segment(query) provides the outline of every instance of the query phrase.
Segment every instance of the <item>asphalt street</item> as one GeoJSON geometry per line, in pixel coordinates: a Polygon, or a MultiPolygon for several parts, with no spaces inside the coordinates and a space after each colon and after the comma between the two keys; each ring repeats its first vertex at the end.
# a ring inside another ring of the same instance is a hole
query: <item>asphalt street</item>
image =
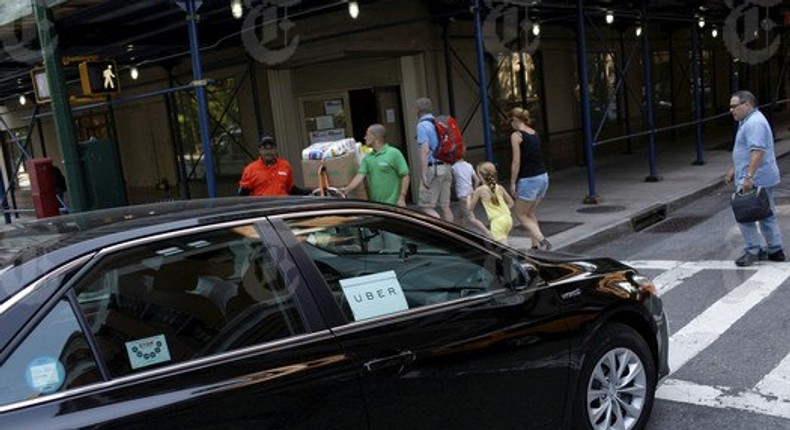
{"type": "MultiPolygon", "coordinates": [[[[790,429],[790,344],[788,334],[790,327],[790,263],[760,262],[750,268],[737,268],[733,262],[742,252],[742,240],[729,205],[730,188],[723,186],[675,211],[665,220],[646,229],[582,250],[585,254],[610,256],[628,262],[654,278],[666,306],[670,325],[670,364],[672,373],[658,390],[656,403],[648,430],[715,429],[719,430],[790,429]]],[[[790,156],[779,159],[784,181],[776,191],[778,215],[786,246],[790,246],[790,156]]]]}

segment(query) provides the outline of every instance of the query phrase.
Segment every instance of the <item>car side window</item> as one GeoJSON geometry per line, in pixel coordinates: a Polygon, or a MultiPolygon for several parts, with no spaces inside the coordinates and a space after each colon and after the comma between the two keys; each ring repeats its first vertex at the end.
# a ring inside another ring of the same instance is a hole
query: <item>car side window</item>
{"type": "Polygon", "coordinates": [[[402,219],[363,215],[338,216],[334,215],[289,219],[286,222],[302,248],[315,263],[347,318],[355,321],[448,301],[503,288],[503,279],[497,275],[497,265],[501,264],[500,259],[494,254],[425,226],[402,219]]]}
{"type": "Polygon", "coordinates": [[[96,362],[70,305],[66,299],[57,304],[4,362],[0,366],[0,405],[4,405],[35,398],[101,381],[101,377],[96,362]]]}
{"type": "Polygon", "coordinates": [[[162,240],[121,251],[104,259],[75,289],[79,303],[112,376],[116,377],[158,366],[176,363],[304,333],[305,327],[276,261],[261,242],[253,226],[241,226],[162,240]]]}

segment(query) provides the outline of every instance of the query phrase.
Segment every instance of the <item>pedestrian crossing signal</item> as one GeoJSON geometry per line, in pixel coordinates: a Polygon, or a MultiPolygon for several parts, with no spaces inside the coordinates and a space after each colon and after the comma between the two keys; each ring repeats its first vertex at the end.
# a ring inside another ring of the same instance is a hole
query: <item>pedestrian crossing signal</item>
{"type": "Polygon", "coordinates": [[[117,67],[114,61],[86,61],[79,64],[80,77],[83,94],[87,96],[98,95],[107,95],[118,94],[120,91],[120,82],[117,67]]]}
{"type": "Polygon", "coordinates": [[[51,102],[51,96],[45,68],[36,68],[31,71],[31,75],[36,102],[40,104],[43,103],[47,103],[51,102]]]}

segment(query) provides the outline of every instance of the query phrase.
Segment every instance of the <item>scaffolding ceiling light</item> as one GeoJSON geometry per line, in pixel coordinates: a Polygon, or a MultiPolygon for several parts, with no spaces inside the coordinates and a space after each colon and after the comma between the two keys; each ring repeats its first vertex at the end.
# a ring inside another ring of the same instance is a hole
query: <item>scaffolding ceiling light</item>
{"type": "Polygon", "coordinates": [[[351,18],[353,19],[357,19],[359,15],[360,11],[359,9],[359,5],[357,1],[351,0],[353,1],[349,1],[348,6],[348,12],[351,18]]]}
{"type": "Polygon", "coordinates": [[[232,16],[236,19],[241,19],[243,15],[243,8],[242,1],[240,0],[231,0],[230,5],[231,12],[232,16]]]}

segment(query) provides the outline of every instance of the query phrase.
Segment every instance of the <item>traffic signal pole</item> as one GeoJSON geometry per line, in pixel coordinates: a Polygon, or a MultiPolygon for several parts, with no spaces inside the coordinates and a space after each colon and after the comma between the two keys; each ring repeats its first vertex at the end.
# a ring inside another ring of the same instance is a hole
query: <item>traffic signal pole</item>
{"type": "Polygon", "coordinates": [[[73,120],[60,57],[56,37],[54,33],[54,21],[51,11],[47,8],[47,0],[33,0],[34,11],[51,100],[52,109],[56,132],[62,153],[69,198],[69,204],[71,212],[81,212],[87,208],[86,195],[83,176],[76,144],[73,120]]]}

